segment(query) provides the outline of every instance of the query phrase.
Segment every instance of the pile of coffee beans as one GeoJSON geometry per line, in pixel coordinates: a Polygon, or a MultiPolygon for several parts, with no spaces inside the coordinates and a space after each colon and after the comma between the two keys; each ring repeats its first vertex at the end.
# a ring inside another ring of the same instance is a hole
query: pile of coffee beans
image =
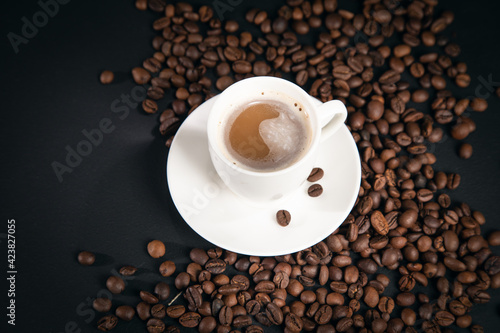
{"type": "MultiPolygon", "coordinates": [[[[456,327],[483,332],[469,313],[472,305],[490,302],[488,288],[500,288],[500,260],[488,247],[500,245],[500,232],[493,232],[486,241],[480,230],[486,222],[485,216],[464,203],[453,204],[448,192],[460,186],[460,174],[434,171],[436,156],[428,150],[445,136],[464,141],[476,128],[470,114],[485,111],[488,105],[483,98],[462,98],[449,91],[451,85],[466,89],[471,81],[466,64],[457,60],[462,50],[443,33],[455,18],[450,11],[436,12],[437,0],[364,0],[359,14],[339,8],[336,0],[286,0],[276,14],[252,8],[244,18],[258,29],[242,32],[237,21],[221,21],[209,5],[196,8],[185,2],[172,4],[162,0],[137,0],[136,5],[139,10],[150,9],[163,15],[152,24],[158,35],[153,40],[154,55],[132,70],[132,77],[137,84],[150,86],[142,108],[148,113],[160,112],[160,131],[169,147],[180,123],[199,105],[236,81],[256,75],[269,75],[288,78],[308,90],[311,95],[323,101],[338,99],[346,104],[349,112],[347,124],[361,154],[362,182],[355,206],[340,228],[317,245],[293,254],[265,258],[242,256],[219,248],[190,250],[191,262],[185,271],[176,273],[174,262],[163,262],[159,274],[176,277],[174,284],[183,297],[170,297],[170,286],[165,284],[140,293],[141,302],[134,307],[118,308],[111,315],[109,302],[97,299],[93,306],[108,314],[97,322],[99,330],[111,330],[121,320],[130,320],[135,314],[144,321],[149,332],[180,332],[183,328],[196,328],[201,332],[264,332],[266,327],[278,325],[286,332],[453,332],[456,327]],[[176,98],[164,110],[158,104],[171,90],[176,98]]],[[[111,292],[123,292],[121,277],[114,277],[105,283],[111,292]]],[[[147,250],[155,259],[165,255],[165,247],[156,242],[147,250]]],[[[472,146],[463,142],[458,153],[461,158],[471,158],[472,146]]],[[[291,221],[283,211],[277,218],[284,226],[291,221]]],[[[119,270],[125,276],[136,273],[128,266],[119,270]]]]}

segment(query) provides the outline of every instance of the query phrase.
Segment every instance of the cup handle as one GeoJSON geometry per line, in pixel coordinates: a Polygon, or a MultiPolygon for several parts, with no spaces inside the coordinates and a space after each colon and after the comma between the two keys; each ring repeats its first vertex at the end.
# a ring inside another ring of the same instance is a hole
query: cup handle
{"type": "Polygon", "coordinates": [[[321,143],[327,139],[337,131],[344,123],[347,117],[347,110],[345,106],[341,101],[337,100],[333,100],[324,103],[317,108],[317,112],[322,130],[321,133],[321,143]]]}

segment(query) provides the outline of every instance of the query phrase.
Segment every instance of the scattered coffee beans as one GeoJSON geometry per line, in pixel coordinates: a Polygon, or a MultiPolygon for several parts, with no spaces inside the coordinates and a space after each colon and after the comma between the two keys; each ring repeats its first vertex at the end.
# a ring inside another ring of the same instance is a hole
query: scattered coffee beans
{"type": "MultiPolygon", "coordinates": [[[[141,10],[149,9],[162,15],[152,25],[159,35],[153,39],[153,54],[131,73],[138,85],[152,84],[143,103],[144,112],[156,114],[161,104],[160,131],[169,147],[180,124],[201,103],[234,82],[256,75],[270,75],[294,80],[322,102],[338,99],[345,103],[349,112],[347,125],[360,152],[362,179],[356,204],[339,229],[314,246],[292,254],[266,258],[242,256],[218,248],[190,250],[191,262],[184,271],[176,272],[172,262],[166,261],[159,267],[162,275],[175,276],[174,285],[181,293],[170,301],[170,287],[164,282],[157,283],[153,294],[143,290],[135,312],[151,332],[181,332],[178,327],[165,325],[162,318],[176,320],[180,327],[195,328],[202,332],[264,332],[263,327],[278,325],[286,332],[312,331],[321,332],[449,332],[458,327],[483,332],[470,315],[471,306],[491,301],[488,288],[500,288],[500,260],[488,247],[500,245],[500,232],[494,232],[486,239],[479,233],[486,220],[482,213],[473,210],[465,203],[454,203],[449,192],[460,185],[460,174],[435,170],[436,156],[427,148],[447,135],[461,141],[476,131],[476,126],[465,110],[484,112],[489,104],[484,99],[455,96],[450,86],[469,87],[471,80],[466,64],[459,61],[461,49],[444,34],[454,18],[453,12],[435,10],[436,1],[364,1],[362,12],[352,12],[339,8],[337,0],[286,0],[276,14],[252,8],[244,18],[261,33],[242,31],[238,19],[222,22],[209,4],[196,8],[187,3],[170,4],[163,0],[136,0],[136,7],[141,10]],[[175,96],[168,106],[162,104],[167,96],[175,96]]],[[[165,254],[165,244],[154,240],[148,246],[148,253],[156,259],[165,254]]],[[[125,288],[123,280],[111,276],[105,285],[113,292],[121,292],[125,288]]],[[[98,329],[109,330],[116,326],[116,316],[106,316],[99,320],[98,329]]],[[[290,224],[290,213],[282,209],[275,217],[281,226],[290,224]]],[[[323,169],[314,168],[307,180],[314,183],[323,178],[323,169]]],[[[470,158],[473,148],[463,143],[458,152],[461,158],[470,158]]],[[[126,320],[133,315],[129,308],[116,310],[118,318],[126,320]]],[[[320,184],[312,184],[308,193],[318,196],[322,190],[320,184]]],[[[111,304],[102,299],[96,306],[105,309],[111,304]]],[[[126,276],[136,270],[122,268],[119,273],[126,276]]]]}

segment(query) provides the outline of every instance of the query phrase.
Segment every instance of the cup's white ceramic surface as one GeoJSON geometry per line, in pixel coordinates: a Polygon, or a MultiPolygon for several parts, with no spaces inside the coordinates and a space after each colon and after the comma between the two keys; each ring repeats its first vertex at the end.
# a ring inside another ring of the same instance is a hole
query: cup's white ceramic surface
{"type": "Polygon", "coordinates": [[[228,188],[251,203],[259,205],[282,199],[296,190],[306,179],[315,165],[319,144],[338,130],[343,124],[347,116],[347,111],[345,106],[342,102],[335,100],[317,106],[312,97],[299,86],[289,81],[279,78],[262,76],[245,79],[230,86],[220,95],[210,111],[207,124],[207,131],[210,157],[217,172],[228,188]],[[284,101],[298,104],[309,118],[311,130],[311,140],[308,148],[298,161],[283,169],[275,171],[253,171],[239,166],[227,153],[224,147],[223,136],[221,132],[225,127],[228,116],[235,110],[252,102],[270,99],[284,101]]]}

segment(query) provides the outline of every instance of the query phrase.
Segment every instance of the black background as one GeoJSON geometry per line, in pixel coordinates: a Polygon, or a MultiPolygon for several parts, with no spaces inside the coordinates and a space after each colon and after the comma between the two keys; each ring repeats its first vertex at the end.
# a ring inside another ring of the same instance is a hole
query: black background
{"type": "MultiPolygon", "coordinates": [[[[1,134],[2,138],[0,252],[1,301],[0,330],[20,332],[63,332],[71,321],[83,332],[93,332],[97,316],[88,324],[91,312],[85,305],[89,297],[96,297],[103,288],[108,275],[125,263],[141,266],[141,274],[127,286],[125,294],[115,298],[115,304],[136,303],[138,290],[150,287],[161,278],[156,272],[160,261],[147,257],[146,244],[152,239],[162,239],[167,245],[166,258],[175,261],[179,270],[186,267],[190,247],[210,248],[210,244],[195,233],[182,221],[172,204],[166,183],[165,167],[167,152],[163,139],[157,135],[157,117],[144,114],[140,109],[132,109],[124,121],[111,111],[111,103],[123,94],[130,94],[134,86],[128,72],[153,53],[151,41],[155,34],[151,26],[158,13],[136,11],[133,1],[72,1],[59,7],[59,11],[16,55],[6,37],[9,32],[20,34],[23,16],[30,18],[41,9],[34,0],[4,2],[1,14],[1,134]],[[110,118],[115,128],[72,172],[64,175],[63,182],[59,182],[51,167],[53,161],[65,162],[67,144],[74,148],[84,137],[80,131],[97,128],[102,118],[110,118]],[[6,290],[5,278],[7,253],[5,237],[8,219],[16,219],[17,270],[16,293],[17,312],[15,329],[6,326],[6,290]],[[93,267],[79,266],[75,256],[83,248],[98,253],[98,260],[93,267]],[[97,80],[103,68],[117,72],[115,84],[104,86],[97,80]]],[[[485,233],[500,228],[498,218],[500,150],[500,99],[493,94],[487,98],[490,107],[487,112],[471,114],[478,130],[465,140],[474,146],[474,156],[468,161],[461,160],[456,156],[457,142],[450,139],[432,147],[439,159],[434,169],[462,174],[461,187],[450,195],[455,202],[468,202],[473,209],[482,211],[486,217],[485,233]]],[[[463,48],[459,60],[467,62],[472,81],[468,89],[457,91],[457,96],[473,96],[480,85],[479,77],[500,82],[499,2],[486,0],[466,1],[441,0],[437,10],[448,9],[455,11],[455,21],[447,31],[463,48]]],[[[473,322],[484,325],[487,332],[498,332],[500,291],[493,291],[491,303],[472,308],[473,322]]],[[[252,7],[275,10],[283,4],[279,1],[245,1],[226,16],[242,21],[244,13],[252,7]]],[[[129,324],[120,324],[115,331],[130,332],[145,332],[143,323],[137,317],[129,324]]],[[[341,0],[340,7],[355,10],[361,7],[355,3],[341,0]]]]}

